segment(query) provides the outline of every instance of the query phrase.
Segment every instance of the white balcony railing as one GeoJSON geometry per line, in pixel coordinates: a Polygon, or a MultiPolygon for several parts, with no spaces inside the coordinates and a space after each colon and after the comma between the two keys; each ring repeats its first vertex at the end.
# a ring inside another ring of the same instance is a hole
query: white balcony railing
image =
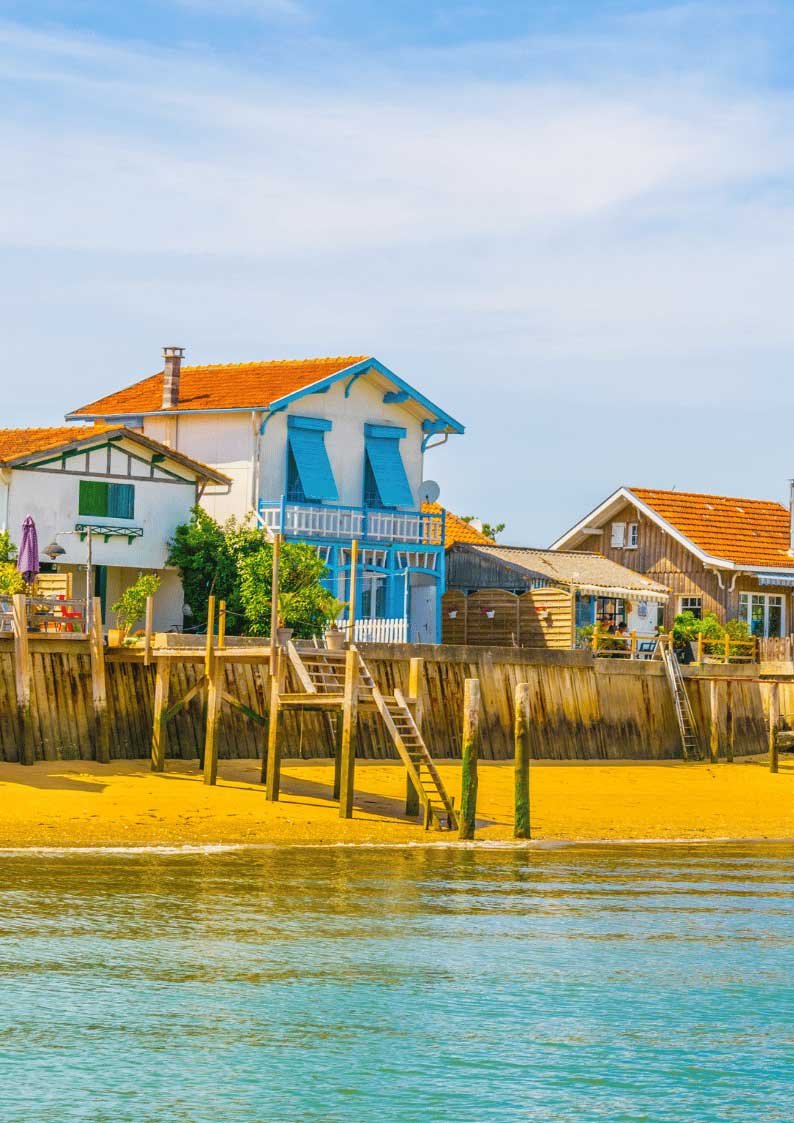
{"type": "Polygon", "coordinates": [[[367,508],[337,507],[287,502],[261,502],[259,510],[260,523],[272,532],[279,532],[289,537],[394,542],[440,546],[444,543],[443,515],[418,512],[389,511],[367,508]]]}

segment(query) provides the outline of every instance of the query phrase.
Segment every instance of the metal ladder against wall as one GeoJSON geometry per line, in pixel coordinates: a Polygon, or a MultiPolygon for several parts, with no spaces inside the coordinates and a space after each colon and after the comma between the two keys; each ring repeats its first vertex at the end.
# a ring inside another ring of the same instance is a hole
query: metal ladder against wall
{"type": "Polygon", "coordinates": [[[697,760],[702,758],[702,752],[696,729],[694,716],[681,671],[680,665],[671,644],[660,639],[658,647],[673,698],[682,746],[684,760],[697,760]]]}
{"type": "MultiPolygon", "coordinates": [[[[439,829],[457,830],[457,815],[422,735],[415,721],[410,705],[397,688],[393,696],[384,695],[376,685],[371,673],[361,654],[357,651],[359,667],[359,697],[361,702],[371,702],[379,714],[416,790],[424,812],[425,826],[430,827],[434,822],[439,829]]],[[[326,694],[340,696],[344,691],[345,667],[345,653],[318,649],[299,652],[291,642],[288,646],[288,656],[304,688],[308,693],[320,695],[326,694]]]]}

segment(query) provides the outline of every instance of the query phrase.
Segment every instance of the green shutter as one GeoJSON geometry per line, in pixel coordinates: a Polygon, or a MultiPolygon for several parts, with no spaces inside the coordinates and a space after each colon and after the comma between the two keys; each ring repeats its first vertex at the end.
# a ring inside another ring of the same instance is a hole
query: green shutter
{"type": "Polygon", "coordinates": [[[106,482],[90,480],[81,480],[79,487],[79,516],[108,517],[108,498],[109,486],[106,482]]]}
{"type": "Polygon", "coordinates": [[[114,483],[109,485],[108,516],[123,519],[132,519],[134,515],[134,486],[127,484],[118,484],[114,483]]]}

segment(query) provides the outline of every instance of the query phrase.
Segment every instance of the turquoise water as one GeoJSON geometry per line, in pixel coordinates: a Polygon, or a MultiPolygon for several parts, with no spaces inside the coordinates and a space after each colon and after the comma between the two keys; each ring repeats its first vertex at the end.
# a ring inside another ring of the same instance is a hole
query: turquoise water
{"type": "Polygon", "coordinates": [[[543,850],[306,849],[160,855],[104,854],[0,856],[0,1117],[2,1123],[72,1121],[232,1123],[332,1120],[361,1121],[678,1121],[791,1120],[794,1116],[794,948],[794,847],[660,847],[543,850]]]}

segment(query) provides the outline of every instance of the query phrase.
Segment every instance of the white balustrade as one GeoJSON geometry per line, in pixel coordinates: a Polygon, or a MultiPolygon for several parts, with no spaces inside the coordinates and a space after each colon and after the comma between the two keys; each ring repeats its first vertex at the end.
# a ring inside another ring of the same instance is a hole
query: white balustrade
{"type": "MultiPolygon", "coordinates": [[[[407,642],[407,621],[403,618],[365,618],[355,620],[354,633],[354,642],[367,643],[400,644],[407,642]]],[[[344,618],[340,618],[337,623],[340,629],[347,634],[348,624],[344,618]]]]}
{"type": "Polygon", "coordinates": [[[440,516],[424,515],[418,512],[383,511],[372,509],[288,504],[284,505],[284,525],[281,527],[282,509],[280,504],[262,505],[259,515],[261,524],[269,530],[291,536],[310,538],[358,539],[370,541],[400,542],[433,545],[442,545],[442,521],[440,516]]]}

